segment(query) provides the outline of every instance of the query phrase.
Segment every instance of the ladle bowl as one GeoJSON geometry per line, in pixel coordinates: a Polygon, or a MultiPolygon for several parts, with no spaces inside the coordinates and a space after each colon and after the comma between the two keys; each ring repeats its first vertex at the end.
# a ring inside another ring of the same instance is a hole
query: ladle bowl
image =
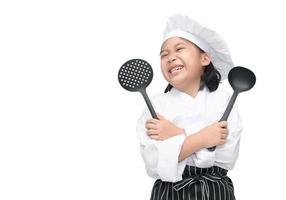
{"type": "Polygon", "coordinates": [[[234,91],[241,92],[243,92],[249,90],[255,85],[256,79],[255,74],[250,70],[246,68],[238,66],[239,67],[235,67],[229,72],[228,77],[229,82],[234,91]]]}

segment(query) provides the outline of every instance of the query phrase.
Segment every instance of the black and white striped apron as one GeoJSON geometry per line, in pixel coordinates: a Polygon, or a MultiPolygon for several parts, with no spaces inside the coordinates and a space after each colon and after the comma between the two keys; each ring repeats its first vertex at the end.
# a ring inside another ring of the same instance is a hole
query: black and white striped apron
{"type": "Polygon", "coordinates": [[[151,197],[151,200],[235,200],[233,185],[231,179],[227,175],[227,170],[219,167],[215,166],[208,168],[200,168],[192,166],[187,165],[183,173],[183,179],[180,181],[174,183],[170,182],[165,182],[159,179],[156,180],[153,186],[151,197]]]}

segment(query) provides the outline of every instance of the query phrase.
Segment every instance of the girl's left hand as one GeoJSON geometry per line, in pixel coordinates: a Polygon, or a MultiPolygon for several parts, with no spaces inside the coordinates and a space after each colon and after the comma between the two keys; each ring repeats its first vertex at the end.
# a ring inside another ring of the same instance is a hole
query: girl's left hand
{"type": "Polygon", "coordinates": [[[148,136],[152,139],[159,140],[165,140],[169,138],[177,135],[184,134],[184,129],[182,129],[178,127],[174,124],[159,114],[157,112],[157,115],[158,119],[148,119],[145,124],[145,128],[146,126],[148,136]]]}

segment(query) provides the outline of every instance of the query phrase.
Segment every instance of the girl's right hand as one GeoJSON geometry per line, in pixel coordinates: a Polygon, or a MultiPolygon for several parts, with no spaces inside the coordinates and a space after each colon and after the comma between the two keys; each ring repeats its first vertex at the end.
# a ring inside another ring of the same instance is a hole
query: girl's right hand
{"type": "Polygon", "coordinates": [[[222,121],[220,122],[216,122],[200,130],[200,135],[201,133],[204,148],[208,148],[213,147],[219,145],[225,144],[227,140],[228,132],[228,125],[226,121],[222,121]]]}

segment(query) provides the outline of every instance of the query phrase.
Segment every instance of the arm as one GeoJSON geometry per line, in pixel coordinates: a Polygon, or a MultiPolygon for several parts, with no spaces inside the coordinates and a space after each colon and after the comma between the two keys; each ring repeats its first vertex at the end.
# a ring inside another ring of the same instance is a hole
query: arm
{"type": "MultiPolygon", "coordinates": [[[[203,148],[208,148],[210,147],[225,144],[228,132],[227,124],[226,120],[222,122],[216,122],[210,125],[205,127],[196,133],[186,137],[181,148],[179,156],[179,162],[183,160],[188,157],[195,152],[203,148]]],[[[157,114],[159,119],[150,119],[146,121],[146,125],[147,133],[150,138],[155,140],[159,140],[163,141],[167,139],[184,133],[184,129],[178,127],[174,124],[162,116],[158,112],[157,114]]]]}
{"type": "Polygon", "coordinates": [[[229,135],[227,141],[228,142],[221,146],[217,146],[216,155],[216,165],[221,166],[227,169],[233,169],[239,154],[239,147],[241,134],[243,127],[242,121],[238,112],[238,108],[237,108],[236,104],[235,104],[232,110],[228,119],[229,129],[229,135]]]}
{"type": "MultiPolygon", "coordinates": [[[[149,113],[145,111],[138,121],[137,126],[137,135],[140,142],[140,152],[144,161],[147,174],[151,177],[157,179],[159,178],[164,181],[172,182],[176,182],[182,179],[182,174],[185,168],[186,160],[180,162],[178,161],[181,148],[186,136],[183,134],[183,131],[178,132],[174,136],[167,138],[163,140],[156,139],[152,139],[147,133],[146,124],[145,125],[146,119],[150,117],[149,113]]],[[[161,136],[159,134],[159,139],[161,136]]]]}
{"type": "Polygon", "coordinates": [[[201,135],[199,132],[192,135],[188,136],[187,136],[182,146],[179,156],[179,162],[190,156],[192,154],[202,148],[204,148],[204,147],[201,135]]]}
{"type": "Polygon", "coordinates": [[[216,122],[212,124],[189,136],[187,136],[182,146],[181,151],[179,155],[179,161],[181,161],[188,157],[195,152],[203,148],[208,148],[214,146],[221,145],[225,143],[227,138],[228,133],[227,122],[223,121],[224,122],[216,122]]]}
{"type": "Polygon", "coordinates": [[[186,164],[186,158],[198,149],[218,145],[221,140],[221,135],[227,135],[221,133],[222,127],[220,127],[227,123],[223,122],[217,122],[200,130],[199,132],[187,137],[183,134],[185,130],[180,128],[159,114],[157,113],[159,120],[155,119],[151,119],[147,120],[144,127],[145,116],[138,120],[137,131],[141,146],[141,151],[145,164],[147,172],[152,178],[159,178],[164,181],[175,182],[181,180],[183,171],[186,164]]]}

